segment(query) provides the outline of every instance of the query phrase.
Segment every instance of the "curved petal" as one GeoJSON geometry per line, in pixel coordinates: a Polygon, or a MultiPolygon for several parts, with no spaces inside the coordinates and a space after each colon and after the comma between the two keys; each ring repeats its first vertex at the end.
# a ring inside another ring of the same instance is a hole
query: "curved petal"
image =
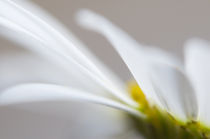
{"type": "Polygon", "coordinates": [[[160,101],[166,103],[163,105],[167,106],[167,110],[173,115],[181,120],[186,121],[197,118],[197,116],[198,110],[196,101],[197,102],[194,89],[192,87],[190,82],[187,77],[183,72],[176,68],[171,66],[159,63],[154,63],[150,71],[150,76],[152,83],[156,90],[159,95],[160,101]]]}
{"type": "Polygon", "coordinates": [[[191,79],[196,91],[196,94],[198,99],[199,115],[199,119],[206,124],[210,125],[210,111],[207,109],[209,109],[210,101],[210,90],[209,86],[210,80],[210,72],[209,74],[210,68],[210,62],[209,64],[210,58],[210,43],[206,41],[199,39],[195,39],[197,38],[189,40],[186,44],[185,51],[185,59],[186,69],[190,79],[191,79]]]}
{"type": "Polygon", "coordinates": [[[54,58],[59,56],[61,61],[65,60],[66,61],[75,64],[71,66],[79,67],[82,72],[88,76],[92,78],[101,86],[117,97],[129,104],[133,105],[137,104],[133,100],[129,98],[127,94],[121,92],[125,92],[124,88],[121,84],[111,72],[96,60],[92,60],[99,64],[98,68],[89,58],[93,58],[90,53],[88,53],[89,57],[82,52],[81,50],[75,46],[78,45],[78,47],[82,47],[78,40],[71,35],[69,37],[62,27],[56,21],[34,5],[27,2],[20,2],[8,0],[4,0],[0,2],[0,23],[4,28],[2,29],[8,28],[14,32],[12,33],[7,33],[10,31],[1,31],[1,34],[11,39],[19,42],[29,46],[30,49],[35,49],[42,53],[45,52],[49,53],[52,52],[51,57],[54,56],[54,58]],[[33,41],[31,39],[29,41],[24,38],[16,35],[20,34],[30,37],[35,40],[33,41]],[[32,47],[32,42],[34,42],[37,46],[36,41],[38,41],[38,46],[32,47]],[[106,75],[102,72],[105,71],[106,75]],[[29,11],[33,9],[33,12],[29,11]]]}
{"type": "MultiPolygon", "coordinates": [[[[130,50],[128,52],[136,50],[137,52],[142,51],[143,54],[140,54],[146,56],[152,60],[171,65],[175,66],[178,68],[182,69],[183,67],[182,63],[181,62],[178,58],[173,55],[162,50],[156,47],[152,47],[152,46],[149,47],[143,44],[138,43],[138,42],[131,37],[125,32],[100,15],[97,14],[89,10],[80,10],[77,14],[76,18],[79,24],[88,29],[90,29],[102,34],[103,35],[113,44],[113,46],[118,52],[121,56],[125,56],[126,55],[122,52],[128,50],[130,50]]],[[[124,57],[121,58],[125,59],[124,57]]]]}
{"type": "Polygon", "coordinates": [[[156,93],[148,76],[148,71],[151,67],[150,68],[150,63],[151,61],[155,61],[161,63],[172,65],[178,67],[176,68],[181,68],[181,63],[180,65],[179,61],[169,54],[166,53],[156,48],[149,48],[142,46],[120,29],[104,18],[103,17],[92,12],[87,10],[83,10],[78,13],[77,18],[78,22],[83,26],[89,29],[91,29],[104,35],[113,45],[124,61],[127,65],[136,80],[142,89],[146,96],[157,104],[162,107],[161,103],[156,93]]]}
{"type": "Polygon", "coordinates": [[[3,91],[0,96],[0,105],[8,105],[22,103],[34,102],[53,101],[63,101],[76,100],[99,104],[122,110],[129,113],[143,118],[145,116],[138,111],[121,103],[119,103],[110,99],[93,95],[87,92],[82,91],[68,87],[50,84],[41,84],[35,83],[33,84],[25,84],[16,86],[3,91]]]}
{"type": "Polygon", "coordinates": [[[54,64],[54,63],[34,54],[28,51],[8,49],[0,49],[0,91],[6,88],[14,85],[17,84],[29,82],[43,82],[60,84],[65,85],[70,85],[73,87],[82,89],[90,92],[97,93],[101,92],[101,94],[105,93],[103,89],[99,86],[94,83],[93,83],[91,79],[85,76],[81,75],[81,72],[80,72],[74,68],[68,69],[68,71],[54,64]]]}

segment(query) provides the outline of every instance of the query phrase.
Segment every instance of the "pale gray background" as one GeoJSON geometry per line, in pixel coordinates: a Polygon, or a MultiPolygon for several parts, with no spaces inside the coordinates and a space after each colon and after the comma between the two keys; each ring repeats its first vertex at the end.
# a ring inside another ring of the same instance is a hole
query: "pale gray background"
{"type": "Polygon", "coordinates": [[[74,18],[74,14],[79,10],[83,8],[87,8],[99,13],[103,15],[122,28],[126,31],[137,40],[142,43],[159,47],[163,48],[176,54],[181,55],[183,45],[186,40],[192,37],[200,37],[204,39],[210,40],[210,0],[33,0],[38,4],[46,9],[52,14],[57,17],[60,21],[68,27],[83,41],[107,64],[112,66],[118,73],[120,68],[120,75],[127,79],[126,70],[122,64],[120,66],[114,63],[121,63],[120,58],[117,55],[106,40],[98,34],[86,31],[77,26],[74,18]]]}
{"type": "MultiPolygon", "coordinates": [[[[48,11],[74,32],[93,52],[124,79],[128,79],[130,76],[125,66],[111,46],[103,37],[95,33],[81,29],[76,23],[74,19],[74,15],[80,8],[88,8],[103,15],[122,28],[126,31],[138,41],[148,45],[154,45],[181,56],[184,42],[191,37],[200,37],[207,40],[210,40],[210,0],[32,0],[48,11]]],[[[100,126],[109,126],[109,123],[101,122],[102,118],[100,117],[110,117],[110,114],[103,114],[102,111],[109,111],[101,107],[93,107],[91,106],[86,108],[82,105],[80,106],[76,105],[76,111],[74,106],[68,108],[71,113],[66,116],[69,118],[60,118],[52,116],[42,115],[32,113],[23,111],[5,108],[0,108],[0,138],[9,139],[69,139],[88,138],[85,133],[89,133],[91,139],[96,138],[102,138],[103,134],[103,130],[101,130],[100,126]],[[83,121],[74,120],[82,115],[83,121]],[[98,124],[88,124],[88,122],[95,123],[92,121],[98,121],[98,124]]],[[[1,46],[13,46],[13,44],[1,39],[1,46]]],[[[116,120],[117,121],[115,125],[122,124],[116,120]]]]}

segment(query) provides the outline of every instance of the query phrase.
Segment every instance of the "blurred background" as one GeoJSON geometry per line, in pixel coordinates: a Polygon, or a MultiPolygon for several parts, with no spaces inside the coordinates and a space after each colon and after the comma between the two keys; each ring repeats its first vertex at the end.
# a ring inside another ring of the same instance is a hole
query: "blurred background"
{"type": "MultiPolygon", "coordinates": [[[[81,28],[76,24],[74,15],[78,10],[85,8],[90,9],[106,17],[127,32],[138,41],[145,45],[159,47],[176,55],[182,57],[182,51],[185,41],[193,37],[198,37],[206,40],[210,40],[210,15],[210,0],[34,0],[32,1],[46,10],[55,17],[68,28],[82,41],[88,46],[88,48],[125,81],[131,78],[131,77],[125,65],[111,46],[103,37],[96,33],[90,32],[81,28]]],[[[67,116],[51,115],[43,115],[13,108],[0,108],[0,137],[6,139],[33,139],[37,138],[44,139],[77,139],[88,138],[92,139],[115,138],[141,138],[135,133],[133,133],[129,126],[125,126],[126,122],[121,112],[102,107],[77,103],[70,103],[67,108],[62,111],[53,111],[53,113],[65,112],[67,116]],[[66,113],[66,109],[70,111],[66,113]],[[104,135],[111,134],[108,136],[104,135]],[[122,130],[124,134],[122,135],[122,130]]],[[[0,55],[1,59],[4,59],[8,53],[14,55],[23,51],[15,46],[16,45],[2,38],[0,40],[0,55]]],[[[1,74],[4,67],[9,67],[12,63],[3,62],[0,66],[0,81],[4,84],[7,77],[11,76],[12,70],[10,75],[1,74]]],[[[14,66],[19,67],[20,65],[16,63],[14,66]]],[[[39,61],[38,57],[35,61],[39,61]]],[[[0,89],[5,87],[0,86],[0,89]]]]}
{"type": "Polygon", "coordinates": [[[127,73],[126,68],[120,68],[123,67],[120,59],[111,47],[109,43],[101,36],[97,34],[83,29],[78,26],[74,20],[74,16],[77,11],[84,8],[90,9],[103,15],[109,19],[114,23],[123,29],[127,32],[138,41],[146,45],[150,45],[160,47],[166,50],[176,54],[180,56],[182,55],[182,49],[185,41],[193,37],[199,37],[210,41],[210,19],[209,15],[210,9],[210,0],[138,0],[34,0],[34,2],[38,4],[47,10],[64,24],[68,27],[98,56],[108,65],[112,67],[116,71],[124,78],[126,79],[130,76],[124,74],[127,73]],[[120,73],[118,69],[121,69],[120,73]]]}

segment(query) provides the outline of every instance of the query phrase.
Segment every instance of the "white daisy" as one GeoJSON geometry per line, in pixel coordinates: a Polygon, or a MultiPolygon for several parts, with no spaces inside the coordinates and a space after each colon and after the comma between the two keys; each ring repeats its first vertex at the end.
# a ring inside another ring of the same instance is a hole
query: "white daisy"
{"type": "Polygon", "coordinates": [[[76,100],[99,104],[122,110],[131,115],[131,119],[135,121],[138,132],[139,131],[148,138],[209,138],[210,113],[208,110],[208,87],[209,77],[208,71],[210,68],[208,61],[210,50],[207,42],[197,39],[192,39],[186,44],[185,55],[185,65],[177,58],[163,51],[156,48],[141,45],[130,37],[123,31],[101,16],[87,10],[83,10],[78,13],[77,18],[79,23],[86,28],[93,30],[104,35],[110,41],[125,63],[134,77],[136,82],[130,83],[128,89],[123,82],[98,60],[71,34],[54,19],[32,4],[25,2],[17,2],[9,0],[2,0],[0,3],[0,34],[5,37],[20,44],[25,48],[29,49],[43,55],[60,67],[64,69],[67,74],[71,75],[71,83],[67,86],[48,83],[29,83],[16,85],[3,91],[0,97],[0,101],[1,105],[9,105],[21,103],[48,101],[61,101],[76,100]],[[108,95],[103,93],[110,93],[108,95]]]}

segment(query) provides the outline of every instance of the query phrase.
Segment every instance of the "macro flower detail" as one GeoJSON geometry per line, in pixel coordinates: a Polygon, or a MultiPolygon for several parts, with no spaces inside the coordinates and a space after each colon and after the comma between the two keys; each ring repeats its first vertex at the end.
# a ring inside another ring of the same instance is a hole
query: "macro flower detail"
{"type": "Polygon", "coordinates": [[[74,35],[69,32],[57,21],[44,11],[28,1],[22,1],[2,0],[0,3],[0,35],[19,44],[24,48],[31,50],[41,55],[63,69],[71,78],[71,82],[69,86],[50,83],[27,83],[15,85],[4,90],[0,95],[0,103],[2,106],[23,103],[49,101],[80,101],[103,105],[123,111],[130,116],[130,121],[134,122],[135,129],[147,138],[153,139],[157,138],[164,139],[162,138],[180,139],[184,138],[195,139],[210,138],[210,113],[208,110],[210,95],[207,93],[210,91],[208,85],[210,77],[209,71],[210,67],[209,61],[210,57],[210,48],[208,42],[198,39],[192,39],[187,42],[185,48],[185,61],[183,62],[176,57],[166,52],[155,47],[151,47],[140,44],[123,31],[102,16],[88,10],[82,10],[77,13],[76,18],[78,24],[85,28],[99,33],[105,36],[113,46],[129,69],[135,79],[126,85],[116,75],[96,58],[74,35]]]}

